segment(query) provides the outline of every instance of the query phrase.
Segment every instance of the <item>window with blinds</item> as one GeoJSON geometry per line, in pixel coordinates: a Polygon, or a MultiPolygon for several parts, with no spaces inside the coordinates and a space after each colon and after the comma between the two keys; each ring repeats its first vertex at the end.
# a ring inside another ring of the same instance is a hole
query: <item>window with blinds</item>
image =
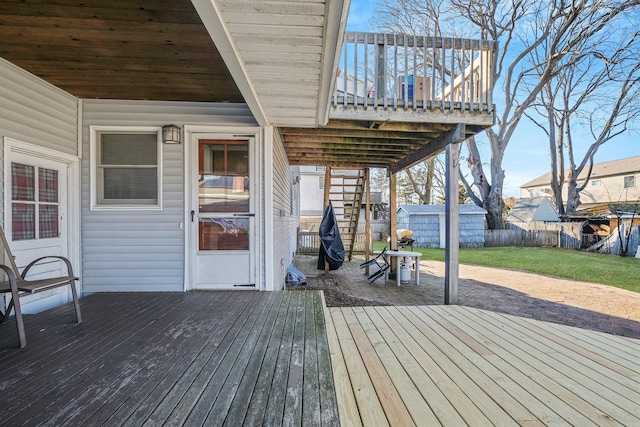
{"type": "Polygon", "coordinates": [[[98,206],[124,205],[157,206],[159,202],[159,148],[158,132],[122,133],[100,132],[96,141],[95,159],[96,183],[96,202],[98,206]]]}

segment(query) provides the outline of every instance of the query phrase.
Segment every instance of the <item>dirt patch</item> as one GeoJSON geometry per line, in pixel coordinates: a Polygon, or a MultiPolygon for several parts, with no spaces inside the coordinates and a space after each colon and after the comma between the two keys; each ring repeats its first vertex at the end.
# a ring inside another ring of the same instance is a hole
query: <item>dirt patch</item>
{"type": "Polygon", "coordinates": [[[338,277],[334,276],[326,276],[322,275],[317,277],[307,277],[307,283],[304,285],[299,285],[289,286],[288,289],[293,290],[320,290],[324,291],[325,300],[327,307],[343,307],[366,306],[388,306],[390,304],[358,298],[347,294],[342,286],[338,277]]]}

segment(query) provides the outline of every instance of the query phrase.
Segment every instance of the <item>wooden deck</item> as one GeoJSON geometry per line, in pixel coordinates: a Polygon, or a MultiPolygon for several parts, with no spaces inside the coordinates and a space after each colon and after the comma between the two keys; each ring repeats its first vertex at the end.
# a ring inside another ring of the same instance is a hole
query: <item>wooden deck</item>
{"type": "Polygon", "coordinates": [[[392,426],[531,425],[613,425],[640,426],[640,341],[611,335],[459,306],[422,306],[416,307],[327,308],[327,326],[342,425],[392,426]]]}
{"type": "Polygon", "coordinates": [[[297,425],[301,426],[338,425],[337,407],[325,330],[321,293],[302,291],[266,293],[241,291],[225,292],[95,294],[81,300],[84,323],[75,325],[72,306],[68,305],[25,318],[28,346],[18,350],[15,323],[11,321],[0,328],[0,425],[26,425],[131,425],[297,425]]]}
{"type": "Polygon", "coordinates": [[[640,425],[640,341],[461,306],[325,308],[318,292],[300,291],[266,293],[243,291],[223,292],[95,294],[81,300],[85,322],[75,325],[72,304],[26,317],[28,347],[18,350],[14,321],[0,327],[0,425],[88,425],[93,426],[220,425],[379,426],[542,425],[640,425]]]}

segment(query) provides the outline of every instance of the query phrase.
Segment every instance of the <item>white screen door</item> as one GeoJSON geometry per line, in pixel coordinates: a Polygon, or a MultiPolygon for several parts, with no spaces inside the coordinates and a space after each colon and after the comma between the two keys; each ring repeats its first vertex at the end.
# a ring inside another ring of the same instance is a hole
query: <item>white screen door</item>
{"type": "Polygon", "coordinates": [[[237,289],[255,289],[255,264],[254,259],[255,237],[254,199],[252,177],[252,153],[250,140],[232,140],[200,139],[196,138],[197,154],[191,157],[195,163],[192,167],[195,192],[190,221],[196,254],[194,288],[201,289],[232,288],[237,289]]]}

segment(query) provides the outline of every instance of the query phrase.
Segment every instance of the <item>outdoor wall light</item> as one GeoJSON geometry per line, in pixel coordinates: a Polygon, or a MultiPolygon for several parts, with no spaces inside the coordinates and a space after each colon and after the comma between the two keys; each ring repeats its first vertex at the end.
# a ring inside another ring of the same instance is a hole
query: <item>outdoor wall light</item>
{"type": "Polygon", "coordinates": [[[181,140],[181,128],[175,125],[171,124],[170,125],[166,125],[162,127],[163,141],[166,144],[180,144],[181,140]]]}

